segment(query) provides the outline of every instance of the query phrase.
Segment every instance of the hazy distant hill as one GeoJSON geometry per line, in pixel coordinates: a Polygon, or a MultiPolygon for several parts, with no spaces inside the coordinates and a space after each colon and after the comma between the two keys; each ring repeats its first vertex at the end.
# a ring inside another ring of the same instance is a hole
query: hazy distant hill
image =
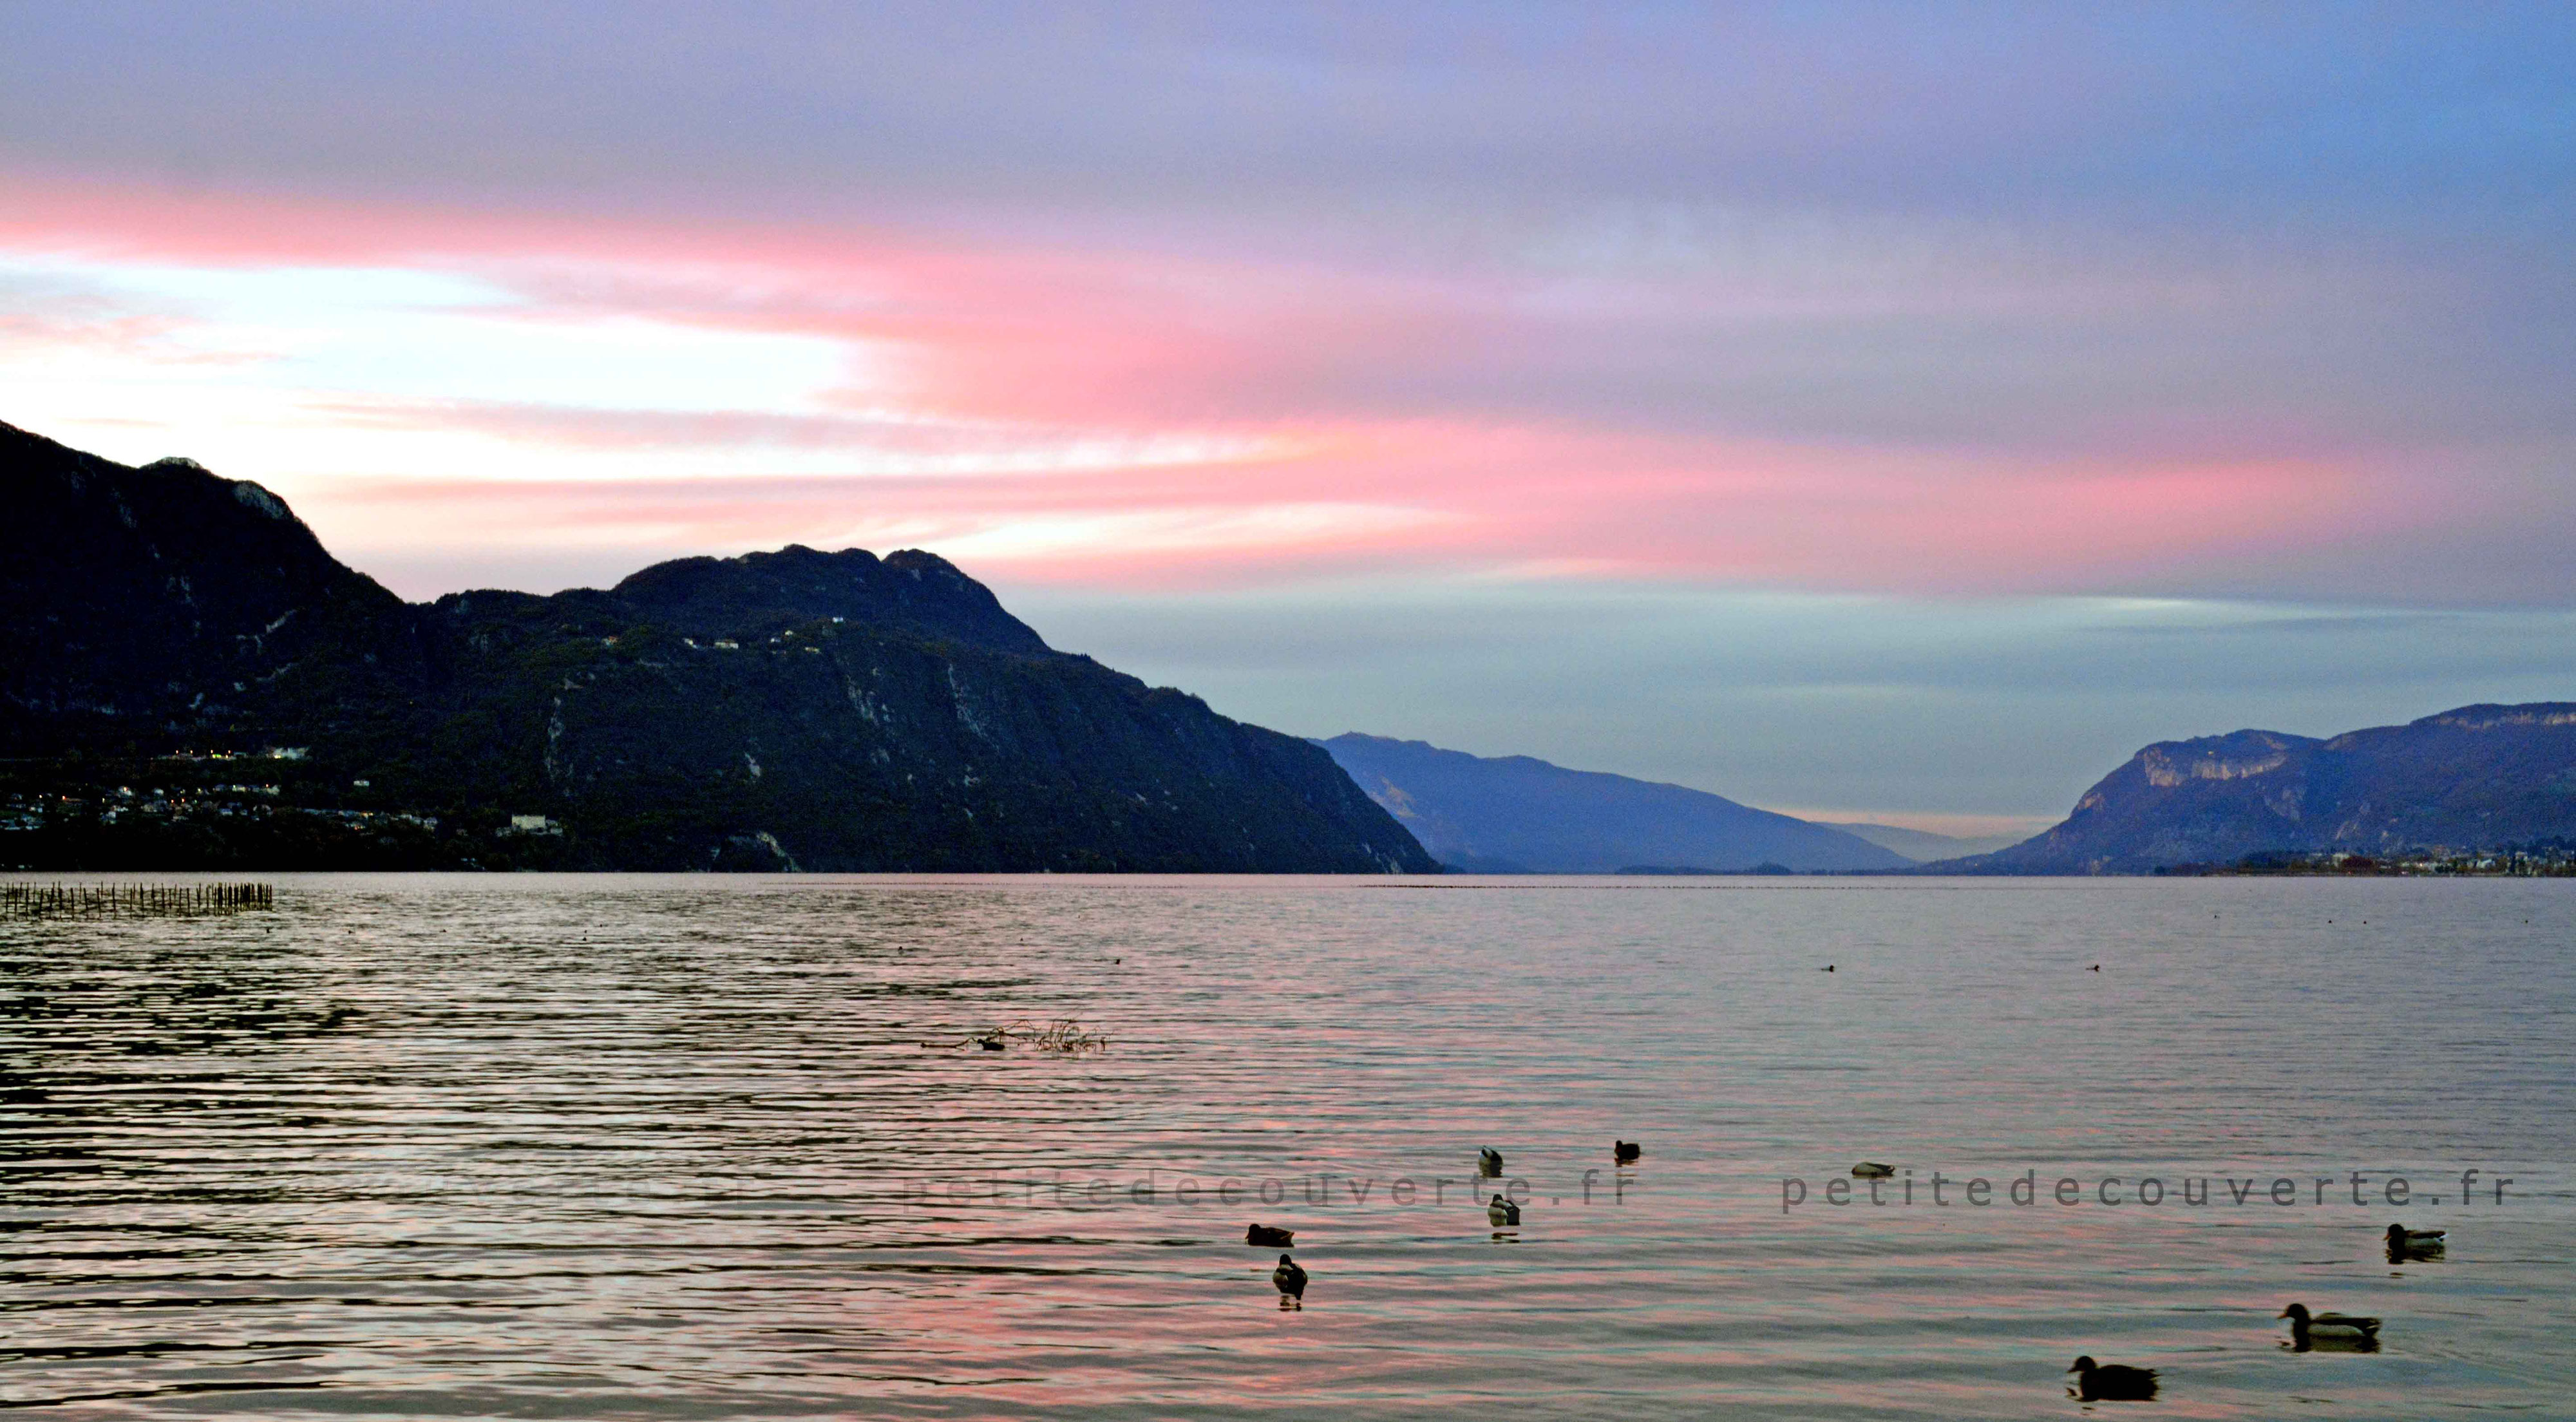
{"type": "Polygon", "coordinates": [[[2322,740],[2257,730],[2150,745],[2087,791],[2065,822],[2015,847],[1938,866],[1963,873],[2137,873],[2184,863],[2228,863],[2267,850],[2375,853],[2442,846],[2463,849],[2497,848],[2576,838],[2576,703],[2465,706],[2404,725],[2366,729],[2322,740]]]}
{"type": "Polygon", "coordinates": [[[1453,868],[1475,872],[1613,873],[1630,868],[1745,870],[1767,863],[1799,870],[1902,869],[1913,861],[1849,833],[1744,805],[1701,791],[1610,774],[1569,770],[1529,757],[1484,758],[1410,741],[1350,733],[1319,742],[1367,793],[1405,825],[1432,855],[1453,868]]]}
{"type": "Polygon", "coordinates": [[[1411,837],[1310,743],[1218,716],[1198,699],[1051,649],[979,584],[933,554],[802,549],[657,564],[604,591],[474,592],[413,606],[336,561],[273,493],[176,460],[130,469],[0,424],[0,490],[13,516],[0,531],[0,785],[16,802],[1,859],[157,857],[164,863],[295,859],[331,825],[347,849],[562,867],[1427,872],[1436,866],[1411,837]],[[210,751],[302,750],[248,767],[210,751]],[[546,816],[547,833],[511,835],[511,815],[546,816]]]}
{"type": "Polygon", "coordinates": [[[2019,835],[1961,837],[1881,824],[1845,822],[1820,822],[1867,840],[1917,862],[1930,862],[1990,852],[2019,843],[2023,837],[2019,835]]]}

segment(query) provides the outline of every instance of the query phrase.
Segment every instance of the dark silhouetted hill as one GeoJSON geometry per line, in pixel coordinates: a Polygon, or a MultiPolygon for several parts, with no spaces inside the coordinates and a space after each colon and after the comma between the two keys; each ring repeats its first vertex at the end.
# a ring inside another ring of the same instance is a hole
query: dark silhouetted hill
{"type": "Polygon", "coordinates": [[[334,560],[280,499],[254,483],[217,478],[187,460],[166,460],[134,470],[0,424],[0,491],[12,516],[0,527],[0,735],[16,756],[165,739],[171,726],[226,721],[277,701],[278,680],[315,657],[355,656],[400,661],[410,654],[404,604],[390,592],[334,560]]]}
{"type": "Polygon", "coordinates": [[[1008,613],[990,591],[936,555],[916,550],[898,551],[881,560],[863,549],[827,553],[793,545],[775,552],[756,552],[729,559],[694,557],[657,564],[619,581],[610,594],[639,614],[672,631],[706,637],[767,635],[816,620],[833,620],[1010,653],[1041,656],[1050,650],[1038,633],[1008,613]]]}
{"type": "Polygon", "coordinates": [[[472,592],[413,606],[336,561],[273,493],[176,460],[130,469],[0,424],[0,488],[16,516],[0,532],[0,712],[20,846],[73,833],[92,859],[138,844],[238,863],[242,844],[305,844],[312,834],[273,832],[290,815],[404,846],[402,861],[631,869],[1012,870],[1427,872],[1437,867],[1414,840],[1311,743],[1218,716],[1198,699],[1051,649],[979,584],[931,553],[788,550],[657,564],[604,591],[472,592]],[[256,787],[228,753],[300,751],[258,762],[256,787]],[[511,816],[545,816],[544,832],[512,834],[511,816]]]}

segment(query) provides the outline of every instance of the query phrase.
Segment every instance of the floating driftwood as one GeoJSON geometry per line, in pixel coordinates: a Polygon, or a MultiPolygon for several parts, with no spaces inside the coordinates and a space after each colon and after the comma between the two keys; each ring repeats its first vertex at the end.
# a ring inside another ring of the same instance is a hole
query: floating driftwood
{"type": "Polygon", "coordinates": [[[1084,1030],[1076,1019],[1065,1019],[1042,1027],[1023,1021],[949,1040],[925,1041],[920,1045],[931,1048],[980,1047],[987,1050],[1003,1050],[1014,1043],[1045,1051],[1076,1054],[1106,1050],[1109,1040],[1105,1035],[1084,1030]]]}
{"type": "Polygon", "coordinates": [[[273,909],[274,887],[260,882],[189,884],[0,884],[0,916],[31,917],[100,915],[171,916],[232,913],[273,909]]]}

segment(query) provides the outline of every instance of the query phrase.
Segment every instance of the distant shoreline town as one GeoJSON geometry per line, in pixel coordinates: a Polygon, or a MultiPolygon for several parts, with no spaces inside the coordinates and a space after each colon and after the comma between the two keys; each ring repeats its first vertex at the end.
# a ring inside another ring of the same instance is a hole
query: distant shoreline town
{"type": "Polygon", "coordinates": [[[2532,848],[2462,851],[2436,849],[2377,855],[2325,852],[2303,853],[2259,853],[2227,865],[2180,864],[2155,871],[2159,876],[2314,877],[2499,877],[2531,878],[2576,877],[2576,846],[2560,845],[2532,848]]]}

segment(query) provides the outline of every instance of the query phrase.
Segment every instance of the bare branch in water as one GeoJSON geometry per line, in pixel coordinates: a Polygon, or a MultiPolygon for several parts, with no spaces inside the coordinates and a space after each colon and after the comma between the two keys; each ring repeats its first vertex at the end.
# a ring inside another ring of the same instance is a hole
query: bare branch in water
{"type": "Polygon", "coordinates": [[[1077,1019],[1063,1019],[1041,1027],[1025,1020],[951,1040],[925,1041],[920,1044],[926,1048],[961,1048],[977,1046],[998,1050],[1016,1042],[1039,1050],[1074,1055],[1107,1050],[1109,1039],[1106,1035],[1085,1030],[1077,1019]]]}

